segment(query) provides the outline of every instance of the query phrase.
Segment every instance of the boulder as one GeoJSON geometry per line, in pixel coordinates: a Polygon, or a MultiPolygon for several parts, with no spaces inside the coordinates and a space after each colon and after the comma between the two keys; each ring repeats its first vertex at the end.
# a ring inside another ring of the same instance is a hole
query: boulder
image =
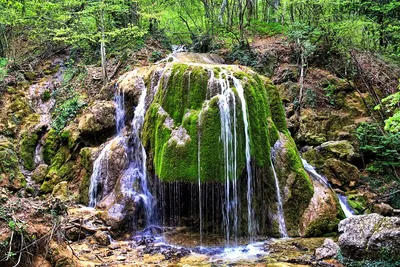
{"type": "Polygon", "coordinates": [[[320,236],[327,233],[331,233],[337,231],[338,224],[341,219],[346,218],[342,212],[335,193],[331,189],[317,181],[313,180],[314,190],[314,194],[307,208],[303,214],[301,218],[300,229],[300,234],[303,236],[320,236]]]}
{"type": "MultiPolygon", "coordinates": [[[[293,141],[282,134],[280,134],[280,138],[274,146],[275,169],[278,177],[282,194],[283,207],[287,229],[290,236],[304,235],[301,218],[303,213],[306,213],[314,194],[314,188],[313,183],[304,168],[295,145],[293,141]]],[[[318,219],[322,215],[319,213],[314,216],[318,219]]]]}
{"type": "Polygon", "coordinates": [[[379,214],[383,216],[392,216],[393,214],[393,208],[389,205],[385,203],[376,203],[378,204],[374,204],[372,211],[375,213],[379,214]]]}
{"type": "Polygon", "coordinates": [[[107,246],[110,245],[111,242],[110,241],[108,232],[104,231],[97,231],[93,236],[97,243],[103,246],[107,246]]]}
{"type": "Polygon", "coordinates": [[[357,183],[359,179],[359,171],[356,166],[340,160],[334,158],[330,158],[325,161],[323,168],[323,172],[330,182],[332,184],[339,187],[353,188],[357,183]]]}
{"type": "Polygon", "coordinates": [[[339,246],[331,239],[328,238],[324,240],[324,242],[321,247],[317,248],[315,252],[315,256],[316,260],[320,260],[330,258],[332,258],[336,256],[339,250],[339,246]]]}
{"type": "Polygon", "coordinates": [[[396,217],[385,217],[375,213],[371,214],[351,217],[340,222],[339,229],[340,236],[338,242],[342,253],[346,257],[357,260],[365,259],[378,260],[400,260],[400,218],[396,217]]]}
{"type": "Polygon", "coordinates": [[[54,187],[52,192],[52,196],[61,200],[64,201],[68,200],[69,195],[68,190],[68,185],[66,181],[64,181],[59,183],[55,186],[54,187]]]}
{"type": "Polygon", "coordinates": [[[32,174],[32,178],[35,182],[40,183],[42,183],[45,179],[47,172],[49,168],[50,167],[46,164],[40,164],[34,171],[32,174]]]}
{"type": "Polygon", "coordinates": [[[350,162],[357,160],[359,156],[350,142],[345,140],[340,141],[329,141],[315,147],[309,147],[301,156],[317,169],[317,171],[326,176],[331,184],[343,188],[353,188],[357,183],[359,179],[359,172],[356,166],[352,165],[350,162]]]}
{"type": "Polygon", "coordinates": [[[104,130],[111,129],[115,126],[115,104],[111,101],[97,101],[92,105],[85,111],[83,116],[79,118],[78,130],[83,133],[93,133],[100,132],[104,130]]]}

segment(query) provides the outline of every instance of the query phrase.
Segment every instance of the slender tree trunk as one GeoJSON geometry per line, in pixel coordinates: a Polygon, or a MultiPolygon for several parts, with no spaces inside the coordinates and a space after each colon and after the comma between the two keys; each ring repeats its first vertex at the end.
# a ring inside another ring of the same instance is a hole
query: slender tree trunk
{"type": "Polygon", "coordinates": [[[101,34],[102,34],[101,38],[100,49],[101,56],[102,74],[103,84],[106,85],[107,81],[108,83],[107,70],[106,54],[105,43],[105,33],[104,14],[104,8],[101,12],[101,34]]]}

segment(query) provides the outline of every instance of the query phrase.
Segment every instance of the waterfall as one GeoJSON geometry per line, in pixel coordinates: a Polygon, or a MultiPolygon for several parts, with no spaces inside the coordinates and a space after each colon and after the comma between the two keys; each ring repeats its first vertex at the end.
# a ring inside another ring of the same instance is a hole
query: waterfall
{"type": "Polygon", "coordinates": [[[145,210],[146,220],[147,225],[149,225],[151,221],[153,197],[148,188],[147,181],[147,176],[146,161],[147,155],[140,138],[141,129],[142,129],[146,112],[146,107],[145,102],[147,93],[147,89],[143,83],[142,92],[138,104],[135,110],[132,122],[132,126],[131,141],[128,148],[130,161],[128,169],[125,171],[121,180],[122,193],[128,197],[134,198],[136,204],[141,201],[145,210]]]}
{"type": "Polygon", "coordinates": [[[125,119],[124,92],[118,88],[118,86],[116,83],[115,88],[114,102],[116,109],[115,115],[116,125],[117,134],[115,138],[110,141],[102,150],[99,155],[96,159],[93,164],[93,171],[90,179],[89,194],[89,207],[95,207],[97,203],[99,197],[99,189],[101,188],[103,192],[108,191],[106,187],[108,179],[108,160],[110,156],[111,147],[117,143],[123,144],[126,148],[126,141],[122,135],[122,131],[125,126],[125,119]],[[105,172],[103,175],[103,166],[105,166],[105,172]],[[105,174],[104,181],[102,179],[105,174]]]}
{"type": "MultiPolygon", "coordinates": [[[[309,174],[327,187],[330,188],[333,192],[333,190],[327,178],[317,173],[314,167],[308,163],[305,159],[302,158],[302,160],[304,167],[309,174]]],[[[347,197],[342,195],[338,194],[335,192],[338,198],[341,207],[346,217],[346,218],[351,217],[355,214],[354,213],[350,206],[349,206],[347,201],[347,197]]]]}
{"type": "Polygon", "coordinates": [[[270,159],[271,166],[273,173],[275,181],[276,192],[277,200],[277,212],[278,210],[277,216],[278,214],[279,231],[282,238],[287,238],[288,236],[285,220],[284,216],[283,205],[280,190],[279,182],[272,159],[270,159]]]}
{"type": "Polygon", "coordinates": [[[243,88],[239,80],[233,76],[231,76],[233,81],[241,103],[243,118],[245,134],[245,151],[246,159],[247,181],[247,200],[248,222],[248,232],[251,242],[254,235],[254,231],[252,223],[254,220],[254,214],[252,206],[252,196],[253,192],[252,185],[251,157],[250,150],[250,142],[248,126],[248,119],[246,101],[245,102],[244,92],[243,88]]]}
{"type": "Polygon", "coordinates": [[[237,132],[236,99],[235,93],[232,89],[229,81],[231,78],[240,102],[243,119],[245,139],[246,173],[247,173],[247,191],[246,195],[247,203],[247,210],[248,234],[251,242],[254,235],[254,214],[252,204],[252,193],[253,195],[252,182],[251,157],[250,146],[249,127],[246,101],[244,95],[244,90],[239,80],[226,71],[221,71],[219,78],[219,82],[221,89],[219,97],[219,105],[221,124],[221,140],[223,144],[224,151],[225,171],[225,194],[224,221],[226,237],[228,246],[231,234],[230,232],[232,227],[232,234],[237,244],[238,230],[238,223],[239,217],[238,210],[239,200],[238,202],[237,173],[237,147],[238,149],[237,132]],[[233,225],[231,225],[231,217],[233,220],[233,225]]]}
{"type": "Polygon", "coordinates": [[[237,241],[238,225],[238,210],[237,177],[237,173],[236,169],[237,165],[237,147],[236,124],[236,102],[235,95],[230,86],[227,74],[227,72],[220,72],[219,82],[221,89],[218,105],[219,105],[221,125],[221,140],[223,144],[224,154],[225,196],[225,199],[223,216],[227,245],[229,245],[231,232],[230,232],[232,227],[235,242],[237,241]],[[231,216],[233,219],[233,225],[231,225],[231,216]],[[232,197],[230,191],[231,187],[232,182],[232,197]]]}

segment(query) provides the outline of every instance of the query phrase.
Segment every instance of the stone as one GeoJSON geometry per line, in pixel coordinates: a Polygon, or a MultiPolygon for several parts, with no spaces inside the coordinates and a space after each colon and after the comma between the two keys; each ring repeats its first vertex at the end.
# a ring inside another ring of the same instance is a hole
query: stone
{"type": "MultiPolygon", "coordinates": [[[[306,211],[314,194],[314,188],[313,183],[304,169],[296,147],[293,141],[282,134],[280,134],[280,138],[274,146],[275,156],[274,165],[281,187],[283,207],[287,229],[290,236],[296,236],[301,235],[305,232],[300,229],[304,228],[302,225],[302,216],[306,211]]],[[[320,216],[322,214],[316,214],[316,217],[320,216]]]]}
{"type": "Polygon", "coordinates": [[[47,172],[49,168],[50,167],[46,164],[40,164],[34,171],[32,174],[32,178],[35,182],[40,183],[42,183],[45,179],[47,172]]]}
{"type": "Polygon", "coordinates": [[[338,243],[342,253],[346,257],[358,260],[364,259],[379,260],[400,260],[400,218],[396,217],[385,217],[375,213],[374,214],[355,216],[348,218],[340,222],[339,227],[339,231],[340,235],[338,243]]]}
{"type": "Polygon", "coordinates": [[[110,245],[111,243],[108,234],[108,232],[104,231],[97,231],[93,236],[96,241],[99,245],[106,246],[110,245]]]}
{"type": "Polygon", "coordinates": [[[107,130],[113,129],[115,125],[115,106],[112,101],[96,101],[93,105],[89,107],[79,119],[78,128],[79,132],[86,134],[94,134],[103,132],[107,130]]]}
{"type": "Polygon", "coordinates": [[[315,256],[316,260],[320,260],[330,258],[332,258],[336,256],[339,250],[339,246],[331,239],[328,238],[324,240],[324,242],[321,247],[317,248],[315,252],[315,256]]]}
{"type": "Polygon", "coordinates": [[[374,204],[373,207],[372,211],[375,213],[379,214],[383,216],[392,216],[393,214],[393,209],[389,204],[383,203],[377,203],[379,204],[374,204]]]}
{"type": "Polygon", "coordinates": [[[67,201],[69,197],[68,186],[67,182],[65,181],[59,183],[55,186],[54,187],[52,192],[52,196],[55,198],[57,198],[63,201],[67,201]]]}
{"type": "Polygon", "coordinates": [[[323,172],[328,179],[331,184],[341,187],[346,187],[350,188],[354,187],[359,179],[359,171],[356,166],[346,162],[333,158],[329,158],[324,162],[323,172]]]}
{"type": "Polygon", "coordinates": [[[340,220],[344,218],[344,216],[341,212],[340,206],[337,199],[336,194],[329,188],[317,181],[313,179],[314,190],[314,194],[307,208],[303,214],[300,221],[300,234],[307,237],[312,236],[322,236],[323,234],[335,232],[337,231],[338,224],[340,220]]]}

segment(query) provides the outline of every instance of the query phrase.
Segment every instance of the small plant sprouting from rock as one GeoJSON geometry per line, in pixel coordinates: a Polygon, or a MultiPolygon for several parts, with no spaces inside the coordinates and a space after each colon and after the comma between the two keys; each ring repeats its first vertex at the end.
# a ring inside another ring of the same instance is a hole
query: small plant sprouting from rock
{"type": "Polygon", "coordinates": [[[67,100],[58,107],[56,109],[53,115],[55,118],[53,122],[52,127],[58,132],[59,132],[65,127],[68,122],[74,118],[81,108],[85,106],[86,104],[79,95],[75,95],[75,96],[67,100]]]}

